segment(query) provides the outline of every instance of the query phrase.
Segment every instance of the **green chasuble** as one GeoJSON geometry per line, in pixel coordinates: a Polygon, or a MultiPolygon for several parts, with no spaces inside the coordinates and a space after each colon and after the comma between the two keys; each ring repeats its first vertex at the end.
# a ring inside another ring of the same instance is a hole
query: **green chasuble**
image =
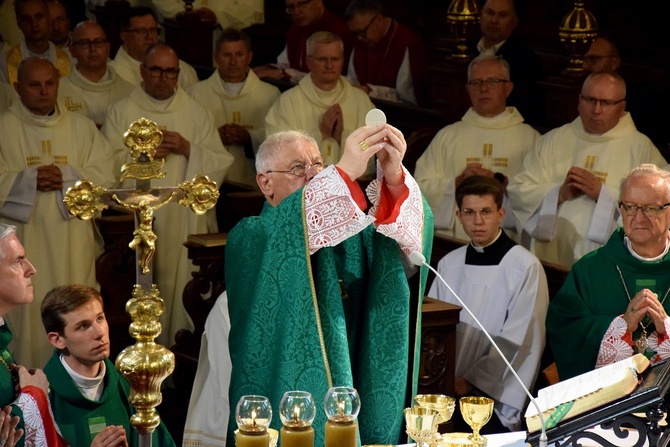
{"type": "MultiPolygon", "coordinates": [[[[93,438],[105,427],[111,425],[121,425],[125,428],[127,441],[130,447],[139,446],[138,433],[130,424],[130,417],[136,412],[128,400],[130,389],[129,384],[118,372],[111,361],[105,359],[106,371],[104,382],[104,391],[99,401],[93,401],[83,395],[60,361],[58,352],[56,350],[45,367],[44,371],[49,381],[51,390],[49,395],[53,414],[63,436],[71,447],[89,447],[93,438]]],[[[152,445],[158,447],[174,447],[175,443],[162,422],[152,433],[152,445]]]]}
{"type": "MultiPolygon", "coordinates": [[[[589,253],[575,263],[560,291],[550,302],[546,321],[547,337],[555,358],[560,379],[564,380],[594,369],[602,339],[612,321],[625,312],[629,300],[616,267],[620,269],[631,297],[641,290],[647,288],[657,294],[661,301],[670,287],[670,254],[666,254],[659,262],[643,262],[633,257],[625,246],[623,229],[619,228],[612,235],[605,246],[589,253]]],[[[664,302],[665,311],[670,313],[670,299],[664,302]]],[[[647,331],[650,333],[655,330],[652,322],[647,331]]]]}
{"type": "MultiPolygon", "coordinates": [[[[354,386],[361,396],[361,410],[358,419],[362,444],[397,444],[404,429],[403,409],[406,405],[407,387],[410,379],[415,393],[418,365],[420,330],[420,305],[428,270],[422,267],[417,295],[412,297],[397,242],[377,232],[372,224],[335,247],[321,248],[310,258],[302,188],[286,198],[276,207],[266,204],[260,216],[244,219],[230,232],[226,248],[225,271],[231,326],[229,339],[232,368],[229,396],[231,409],[227,440],[228,446],[234,446],[235,408],[241,396],[253,394],[267,396],[273,408],[272,428],[282,427],[278,412],[280,399],[285,391],[300,390],[311,392],[316,405],[315,446],[323,446],[326,417],[323,408],[325,393],[331,386],[354,386]],[[409,339],[416,331],[416,339],[409,339]]],[[[432,245],[432,216],[424,200],[423,251],[428,259],[432,245]]]]}
{"type": "MultiPolygon", "coordinates": [[[[16,399],[15,383],[14,378],[9,369],[9,365],[16,362],[7,348],[12,339],[12,334],[6,322],[0,328],[0,354],[3,359],[3,363],[0,367],[0,409],[13,403],[16,399]]],[[[20,421],[17,428],[25,429],[23,418],[23,414],[20,408],[16,405],[12,405],[12,416],[16,415],[20,417],[20,421]]],[[[16,447],[24,447],[25,435],[16,443],[16,447]]]]}

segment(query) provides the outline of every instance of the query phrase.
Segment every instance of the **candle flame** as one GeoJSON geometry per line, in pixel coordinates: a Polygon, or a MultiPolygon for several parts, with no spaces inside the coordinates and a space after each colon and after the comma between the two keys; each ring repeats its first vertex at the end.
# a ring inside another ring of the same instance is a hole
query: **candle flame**
{"type": "Polygon", "coordinates": [[[294,419],[295,421],[299,421],[300,419],[300,410],[299,406],[296,405],[294,408],[294,419]]]}
{"type": "Polygon", "coordinates": [[[252,409],[251,414],[252,421],[251,422],[252,427],[256,427],[257,426],[256,419],[257,414],[255,410],[256,409],[252,409]]]}
{"type": "Polygon", "coordinates": [[[345,403],[341,401],[339,402],[338,403],[338,414],[339,416],[343,416],[344,415],[345,403]]]}

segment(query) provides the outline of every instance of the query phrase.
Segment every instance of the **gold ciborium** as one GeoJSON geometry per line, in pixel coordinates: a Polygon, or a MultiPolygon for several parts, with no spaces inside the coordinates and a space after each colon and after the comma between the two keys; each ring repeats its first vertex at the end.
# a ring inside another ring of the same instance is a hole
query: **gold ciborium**
{"type": "Polygon", "coordinates": [[[436,410],[439,414],[436,422],[438,425],[450,420],[455,409],[455,398],[449,396],[438,394],[428,394],[424,395],[415,395],[414,400],[415,404],[419,407],[436,410]]]}
{"type": "Polygon", "coordinates": [[[468,439],[478,446],[486,446],[487,439],[479,434],[480,430],[490,419],[493,413],[494,404],[494,400],[486,397],[471,397],[464,397],[460,399],[460,408],[463,419],[473,430],[473,434],[468,436],[468,439]]]}
{"type": "Polygon", "coordinates": [[[437,421],[439,417],[439,411],[421,407],[414,407],[404,409],[406,425],[406,432],[410,438],[416,442],[418,447],[426,447],[430,441],[436,438],[437,434],[437,421]]]}

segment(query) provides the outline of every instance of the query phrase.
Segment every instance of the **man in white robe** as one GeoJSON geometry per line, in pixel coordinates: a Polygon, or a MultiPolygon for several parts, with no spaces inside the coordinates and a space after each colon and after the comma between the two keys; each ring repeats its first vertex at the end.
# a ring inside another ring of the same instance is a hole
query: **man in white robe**
{"type": "MultiPolygon", "coordinates": [[[[530,151],[540,134],[526,123],[515,107],[506,107],[506,100],[513,88],[508,63],[497,56],[482,55],[472,61],[468,69],[468,82],[466,86],[472,105],[460,121],[443,128],[435,137],[416,164],[415,177],[435,216],[435,227],[446,235],[466,241],[470,239],[461,226],[456,223],[456,212],[455,191],[462,181],[473,175],[483,175],[497,178],[505,186],[521,169],[525,154],[530,151]]],[[[503,226],[516,241],[517,224],[512,212],[506,214],[503,226]]],[[[506,188],[504,204],[508,209],[506,188]]]]}
{"type": "MultiPolygon", "coordinates": [[[[143,81],[140,72],[140,65],[144,58],[146,51],[159,42],[159,33],[158,22],[154,11],[147,7],[132,7],[125,11],[122,19],[120,36],[123,43],[110,65],[120,77],[133,85],[138,85],[143,81]]],[[[198,78],[194,68],[186,62],[179,60],[179,84],[183,89],[197,82],[198,78]]]]}
{"type": "Polygon", "coordinates": [[[344,49],[342,41],[337,35],[329,32],[317,32],[307,40],[307,63],[311,72],[302,79],[298,85],[283,93],[267,114],[265,121],[266,133],[270,134],[278,131],[296,129],[303,130],[310,134],[317,142],[325,165],[335,164],[343,154],[342,144],[355,129],[365,124],[365,116],[374,106],[367,95],[361,90],[353,87],[341,74],[344,58],[344,49]]]}
{"type": "MultiPolygon", "coordinates": [[[[438,264],[438,271],[492,336],[527,388],[531,389],[537,375],[545,343],[545,318],[549,301],[546,276],[539,260],[528,251],[511,240],[500,227],[506,211],[502,206],[502,191],[499,182],[491,177],[471,176],[460,185],[456,192],[458,207],[457,217],[471,239],[470,243],[447,254],[438,264]]],[[[486,336],[468,313],[462,310],[457,332],[455,393],[457,397],[468,395],[484,395],[495,399],[494,411],[498,421],[489,421],[490,428],[503,426],[513,431],[522,429],[522,413],[527,403],[526,394],[486,336]]],[[[436,278],[428,295],[453,304],[460,304],[442,283],[436,278]]]]}
{"type": "MultiPolygon", "coordinates": [[[[201,173],[208,175],[210,179],[220,185],[234,159],[222,144],[209,113],[176,85],[179,68],[177,54],[166,44],[158,44],[148,52],[141,67],[144,84],[135,88],[129,97],[111,105],[102,129],[115,151],[115,174],[120,175],[120,166],[129,160],[128,150],[123,144],[123,136],[133,122],[143,117],[155,121],[163,132],[163,140],[157,149],[157,157],[166,159],[163,171],[168,174],[162,179],[151,181],[156,186],[174,186],[201,173]]],[[[160,342],[167,345],[174,342],[174,334],[181,328],[192,328],[192,324],[183,306],[182,297],[184,287],[190,279],[194,267],[188,258],[186,249],[183,245],[190,233],[217,232],[214,213],[210,212],[207,216],[197,216],[177,203],[170,203],[155,212],[155,231],[158,237],[153,273],[161,295],[165,302],[165,312],[162,317],[163,329],[160,342]]]]}
{"type": "Polygon", "coordinates": [[[76,65],[72,69],[69,76],[62,78],[59,87],[59,100],[72,112],[78,112],[93,120],[99,128],[106,115],[108,106],[117,101],[128,96],[134,87],[121,78],[106,65],[109,55],[110,45],[101,26],[92,21],[86,21],[77,25],[72,33],[71,52],[76,61],[76,65]]]}
{"type": "Polygon", "coordinates": [[[243,185],[252,189],[259,189],[256,182],[255,153],[265,137],[264,117],[272,105],[280,95],[279,88],[260,80],[249,67],[253,54],[250,40],[247,35],[234,29],[225,29],[217,40],[214,56],[218,68],[209,79],[196,83],[189,88],[188,93],[194,100],[202,105],[212,114],[222,142],[236,160],[227,172],[226,181],[243,185]]]}
{"type": "Polygon", "coordinates": [[[40,273],[33,281],[36,300],[35,305],[21,307],[7,315],[16,339],[15,355],[28,365],[43,365],[50,357],[52,349],[43,337],[34,330],[40,323],[39,305],[46,292],[56,284],[80,283],[95,287],[95,259],[102,251],[101,241],[96,239],[93,222],[76,219],[69,214],[62,201],[65,193],[77,180],[84,178],[103,187],[110,187],[115,183],[112,171],[113,157],[110,146],[91,121],[82,115],[74,114],[57,104],[58,75],[56,69],[49,61],[39,58],[28,58],[20,64],[16,89],[20,99],[13,102],[8,111],[0,115],[0,168],[0,220],[17,226],[27,253],[40,273]]]}
{"type": "Polygon", "coordinates": [[[23,34],[23,39],[6,53],[0,55],[0,71],[6,82],[13,84],[17,81],[17,72],[19,63],[25,58],[36,56],[47,59],[55,65],[61,76],[69,75],[70,65],[69,56],[61,49],[49,41],[51,26],[49,11],[45,0],[17,0],[14,7],[16,14],[17,23],[23,34]]]}
{"type": "Polygon", "coordinates": [[[585,254],[605,244],[616,227],[619,216],[616,199],[620,182],[631,169],[643,163],[651,163],[663,166],[667,163],[649,138],[637,131],[630,114],[625,111],[626,86],[622,78],[614,73],[592,73],[584,82],[579,99],[579,117],[572,122],[549,132],[541,137],[525,159],[522,171],[517,175],[509,188],[511,205],[526,232],[533,237],[533,251],[541,260],[569,267],[585,254]]]}

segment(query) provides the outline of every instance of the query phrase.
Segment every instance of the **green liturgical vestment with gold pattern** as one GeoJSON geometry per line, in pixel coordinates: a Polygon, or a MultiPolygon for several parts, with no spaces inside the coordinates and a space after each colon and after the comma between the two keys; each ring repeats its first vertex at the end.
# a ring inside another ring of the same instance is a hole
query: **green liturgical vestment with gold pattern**
{"type": "MultiPolygon", "coordinates": [[[[313,396],[317,411],[314,423],[316,447],[323,445],[326,418],[323,408],[325,394],[331,386],[354,386],[361,396],[361,409],[358,419],[361,442],[397,444],[404,429],[403,409],[406,405],[408,382],[415,393],[420,329],[420,298],[423,294],[427,274],[425,267],[411,279],[422,283],[413,297],[403,265],[403,253],[395,240],[383,235],[372,224],[335,246],[322,248],[310,256],[305,209],[304,188],[286,198],[276,208],[266,204],[260,216],[245,219],[229,233],[226,250],[226,278],[231,326],[229,341],[233,368],[229,393],[231,410],[227,445],[234,445],[235,407],[242,395],[257,394],[267,396],[273,407],[272,428],[280,429],[279,404],[284,392],[294,390],[309,391],[313,396]]],[[[432,216],[424,200],[422,251],[429,258],[432,241],[432,216]]]]}

